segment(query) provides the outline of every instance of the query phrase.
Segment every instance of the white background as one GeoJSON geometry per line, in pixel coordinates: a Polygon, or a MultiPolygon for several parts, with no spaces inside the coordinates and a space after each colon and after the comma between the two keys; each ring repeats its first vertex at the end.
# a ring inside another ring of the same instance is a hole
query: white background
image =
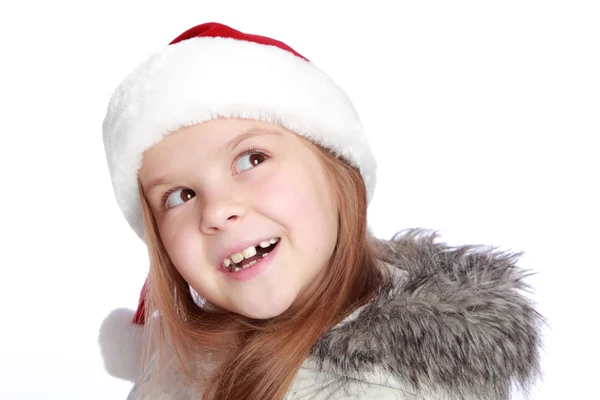
{"type": "Polygon", "coordinates": [[[598,244],[598,191],[600,112],[600,13],[596,1],[404,1],[188,1],[107,1],[37,1],[3,2],[0,8],[0,82],[1,258],[0,399],[124,399],[131,385],[105,374],[97,345],[97,330],[103,318],[113,307],[134,307],[148,267],[145,247],[128,227],[114,200],[101,137],[101,125],[112,90],[135,66],[188,28],[203,22],[220,21],[242,31],[271,36],[287,43],[330,74],[351,95],[369,134],[379,165],[379,184],[369,210],[369,222],[377,236],[389,238],[397,230],[418,226],[439,230],[442,240],[452,244],[483,243],[526,252],[519,265],[539,272],[532,280],[539,309],[549,320],[543,364],[545,378],[531,395],[535,399],[600,399],[595,382],[598,377],[598,244]]]}

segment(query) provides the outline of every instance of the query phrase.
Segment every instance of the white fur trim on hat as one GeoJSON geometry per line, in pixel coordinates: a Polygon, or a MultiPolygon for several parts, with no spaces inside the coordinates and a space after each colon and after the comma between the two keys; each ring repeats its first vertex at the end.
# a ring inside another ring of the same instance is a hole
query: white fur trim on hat
{"type": "Polygon", "coordinates": [[[153,55],[130,74],[116,90],[111,99],[103,125],[104,142],[114,190],[120,208],[134,231],[144,240],[143,224],[137,182],[137,174],[141,164],[143,152],[169,134],[185,126],[189,126],[216,118],[245,118],[277,123],[289,130],[325,147],[358,168],[366,184],[368,202],[372,197],[376,180],[376,164],[362,126],[351,102],[344,91],[323,72],[310,62],[278,47],[228,38],[203,37],[189,39],[168,46],[153,55]]]}
{"type": "Polygon", "coordinates": [[[134,313],[132,310],[121,308],[112,311],[105,319],[100,327],[99,342],[106,371],[113,376],[130,381],[136,381],[141,374],[142,368],[143,335],[144,331],[143,325],[132,324],[134,313]]]}

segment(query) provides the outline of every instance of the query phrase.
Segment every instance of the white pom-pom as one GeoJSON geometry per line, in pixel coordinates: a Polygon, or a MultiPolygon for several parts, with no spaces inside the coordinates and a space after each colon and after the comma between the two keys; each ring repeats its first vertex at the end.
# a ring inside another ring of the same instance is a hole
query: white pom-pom
{"type": "Polygon", "coordinates": [[[135,382],[141,373],[143,344],[143,337],[144,327],[133,323],[134,311],[122,308],[113,310],[104,320],[100,328],[99,338],[99,342],[106,371],[113,376],[130,381],[135,382]]]}

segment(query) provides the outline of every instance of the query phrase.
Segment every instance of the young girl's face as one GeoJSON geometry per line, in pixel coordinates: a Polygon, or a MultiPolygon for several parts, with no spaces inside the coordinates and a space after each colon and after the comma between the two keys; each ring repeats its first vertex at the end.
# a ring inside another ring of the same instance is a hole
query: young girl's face
{"type": "Polygon", "coordinates": [[[168,136],[145,152],[139,178],[155,218],[162,242],[175,267],[197,293],[214,305],[251,318],[267,318],[277,316],[293,305],[304,302],[321,279],[336,243],[338,224],[337,206],[322,163],[298,136],[280,127],[259,121],[231,119],[217,119],[180,130],[168,136]],[[234,273],[222,265],[226,259],[241,267],[254,260],[260,261],[234,273]],[[277,239],[275,247],[270,239],[277,239]]]}

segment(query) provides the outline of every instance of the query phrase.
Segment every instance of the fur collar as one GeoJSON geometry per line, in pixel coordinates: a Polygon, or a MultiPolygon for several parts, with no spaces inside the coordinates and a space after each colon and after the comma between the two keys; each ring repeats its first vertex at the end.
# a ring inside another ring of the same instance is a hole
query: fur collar
{"type": "Polygon", "coordinates": [[[431,392],[450,398],[507,399],[514,384],[527,391],[539,375],[540,330],[545,321],[534,308],[534,303],[521,293],[530,287],[523,280],[530,274],[514,265],[522,253],[499,252],[493,247],[469,245],[454,247],[435,242],[438,233],[421,229],[410,229],[398,233],[389,241],[374,239],[381,260],[391,266],[391,273],[377,297],[349,318],[326,333],[315,345],[312,354],[320,369],[343,376],[359,377],[378,369],[391,374],[409,385],[417,392],[431,392]]]}

